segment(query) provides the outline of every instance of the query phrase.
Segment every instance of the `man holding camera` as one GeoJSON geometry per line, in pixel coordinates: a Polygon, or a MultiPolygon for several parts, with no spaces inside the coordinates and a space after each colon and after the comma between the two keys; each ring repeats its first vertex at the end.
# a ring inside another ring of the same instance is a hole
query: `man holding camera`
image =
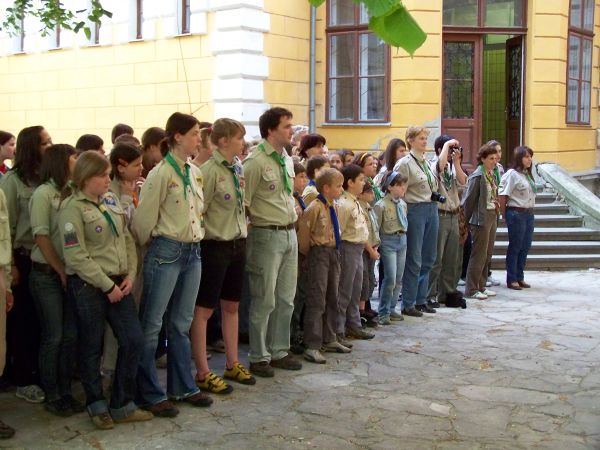
{"type": "Polygon", "coordinates": [[[437,157],[431,164],[431,170],[435,173],[438,180],[438,193],[447,200],[437,204],[438,209],[439,223],[437,242],[437,257],[429,277],[429,288],[427,305],[432,308],[437,308],[442,303],[446,303],[446,297],[457,294],[456,287],[459,279],[462,266],[462,258],[460,253],[459,232],[459,212],[460,208],[459,187],[463,187],[466,183],[467,177],[461,166],[462,150],[458,141],[447,135],[441,135],[435,140],[434,147],[437,157]]]}

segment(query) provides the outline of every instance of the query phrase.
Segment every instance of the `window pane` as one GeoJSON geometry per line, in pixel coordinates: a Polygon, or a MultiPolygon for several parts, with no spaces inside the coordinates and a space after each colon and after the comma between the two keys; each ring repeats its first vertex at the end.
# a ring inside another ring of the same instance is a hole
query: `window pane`
{"type": "Polygon", "coordinates": [[[379,38],[371,33],[360,35],[360,76],[375,75],[385,75],[385,43],[379,38]]]}
{"type": "Polygon", "coordinates": [[[354,74],[354,66],[355,62],[354,51],[354,35],[350,34],[340,34],[331,37],[330,60],[330,77],[345,76],[350,76],[354,74]]]}
{"type": "Polygon", "coordinates": [[[473,65],[474,55],[474,44],[470,42],[447,42],[444,44],[443,93],[443,110],[444,118],[473,118],[473,83],[474,69],[473,65]]]}
{"type": "Polygon", "coordinates": [[[368,24],[369,20],[369,17],[367,7],[363,4],[361,4],[360,7],[360,24],[368,24]]]}
{"type": "Polygon", "coordinates": [[[592,56],[592,41],[588,39],[583,39],[583,49],[582,62],[583,66],[581,75],[582,80],[589,81],[591,80],[592,56]]]}
{"type": "Polygon", "coordinates": [[[587,82],[581,82],[581,102],[580,121],[586,123],[590,123],[590,114],[591,92],[591,83],[587,82]]]}
{"type": "Polygon", "coordinates": [[[578,122],[578,116],[577,112],[578,106],[578,82],[575,80],[568,80],[567,105],[567,122],[578,122]]]}
{"type": "Polygon", "coordinates": [[[523,26],[523,0],[486,0],[485,13],[485,26],[500,27],[516,27],[523,26]]]}
{"type": "Polygon", "coordinates": [[[574,27],[581,28],[582,24],[581,23],[581,16],[582,0],[571,0],[570,19],[570,26],[574,27]]]}
{"type": "Polygon", "coordinates": [[[478,26],[478,4],[477,0],[443,0],[443,25],[466,26],[478,26]]]}
{"type": "Polygon", "coordinates": [[[594,8],[595,4],[594,0],[586,0],[585,5],[583,21],[583,28],[590,31],[593,31],[594,13],[594,8]]]}
{"type": "Polygon", "coordinates": [[[352,78],[343,78],[330,80],[329,118],[332,120],[354,120],[354,103],[353,80],[352,78]]]}
{"type": "Polygon", "coordinates": [[[580,69],[579,58],[580,54],[581,38],[571,35],[569,38],[568,71],[569,77],[570,78],[580,79],[580,69]]]}
{"type": "Polygon", "coordinates": [[[330,0],[330,6],[329,25],[350,25],[355,23],[355,3],[351,0],[330,0]]]}
{"type": "Polygon", "coordinates": [[[385,84],[384,77],[375,77],[371,78],[360,78],[360,120],[383,120],[385,117],[385,101],[384,97],[385,93],[385,84]]]}

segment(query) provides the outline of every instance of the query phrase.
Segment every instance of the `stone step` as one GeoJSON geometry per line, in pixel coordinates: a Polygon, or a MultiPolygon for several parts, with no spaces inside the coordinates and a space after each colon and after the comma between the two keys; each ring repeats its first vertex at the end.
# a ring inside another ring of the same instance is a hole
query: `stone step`
{"type": "MultiPolygon", "coordinates": [[[[600,267],[600,254],[589,254],[585,255],[577,254],[566,254],[562,255],[529,255],[527,261],[527,270],[573,270],[577,269],[579,270],[600,267]]],[[[501,270],[505,269],[505,255],[492,255],[492,269],[501,270]]]]}
{"type": "MultiPolygon", "coordinates": [[[[535,227],[578,227],[583,224],[583,218],[579,216],[567,214],[544,214],[540,215],[536,214],[535,217],[535,227]]],[[[506,220],[502,219],[499,222],[500,225],[504,225],[506,220]]]]}
{"type": "MultiPolygon", "coordinates": [[[[577,254],[600,254],[600,241],[533,241],[529,254],[552,255],[577,254]]],[[[508,241],[495,241],[494,254],[501,255],[506,255],[508,245],[508,241]]]]}
{"type": "MultiPolygon", "coordinates": [[[[588,228],[580,227],[543,227],[535,226],[533,241],[595,241],[593,240],[600,241],[600,231],[593,230],[588,228]]],[[[507,228],[503,227],[497,228],[496,240],[500,241],[504,241],[508,240],[508,235],[507,228]]]]}
{"type": "Polygon", "coordinates": [[[546,203],[536,204],[534,208],[534,215],[562,215],[569,214],[569,207],[563,203],[556,202],[552,203],[546,203]]]}
{"type": "Polygon", "coordinates": [[[551,203],[555,202],[557,198],[557,194],[553,192],[541,192],[536,194],[536,203],[551,203]]]}

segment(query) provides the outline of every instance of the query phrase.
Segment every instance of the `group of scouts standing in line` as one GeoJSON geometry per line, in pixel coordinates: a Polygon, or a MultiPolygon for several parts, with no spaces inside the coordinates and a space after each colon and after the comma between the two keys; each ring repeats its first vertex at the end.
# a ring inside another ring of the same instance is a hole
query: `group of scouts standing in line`
{"type": "MultiPolygon", "coordinates": [[[[275,369],[298,370],[303,366],[292,351],[315,363],[326,363],[325,352],[350,353],[353,339],[373,339],[370,329],[429,313],[458,295],[465,244],[473,242],[466,270],[465,296],[481,300],[496,294],[486,287],[498,215],[505,214],[510,240],[507,256],[507,286],[513,289],[527,288],[523,273],[532,235],[535,186],[531,173],[531,148],[515,148],[515,166],[500,178],[499,143],[491,142],[479,149],[477,169],[468,177],[462,168],[460,142],[445,135],[435,140],[435,161],[425,159],[429,131],[423,127],[409,127],[405,141],[392,139],[381,161],[368,151],[354,156],[348,150],[327,154],[324,137],[307,133],[292,150],[292,112],[276,107],[265,111],[258,121],[262,139],[246,157],[245,127],[235,120],[222,118],[209,125],[181,112],[170,116],[164,129],[149,128],[138,142],[129,126],[119,124],[113,131],[113,147],[107,159],[99,136],[83,135],[76,145],[52,144],[49,132],[40,126],[24,128],[17,137],[0,131],[0,158],[14,160],[11,169],[0,167],[0,275],[0,372],[9,361],[8,377],[17,387],[16,395],[62,417],[87,410],[95,427],[108,430],[116,424],[178,415],[177,402],[205,408],[213,402],[207,393],[228,394],[234,389],[228,381],[254,386],[257,377],[274,377],[275,369]],[[222,377],[209,370],[206,329],[215,309],[219,307],[226,360],[222,377]],[[241,324],[249,335],[249,368],[238,360],[238,343],[241,324]],[[101,368],[109,364],[111,347],[114,373],[109,401],[103,393],[101,368]],[[156,366],[157,348],[167,346],[167,386],[161,384],[156,366]],[[71,384],[76,366],[85,392],[85,405],[72,396],[71,384]],[[371,309],[377,259],[380,272],[379,308],[371,309]]],[[[0,421],[0,437],[11,437],[15,430],[0,421]]]]}

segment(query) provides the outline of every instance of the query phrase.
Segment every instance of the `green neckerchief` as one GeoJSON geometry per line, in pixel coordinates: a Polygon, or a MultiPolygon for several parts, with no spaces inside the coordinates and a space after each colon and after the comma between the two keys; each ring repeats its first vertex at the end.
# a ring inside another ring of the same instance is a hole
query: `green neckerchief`
{"type": "Polygon", "coordinates": [[[186,163],[184,163],[185,171],[185,175],[182,171],[171,152],[170,150],[164,158],[171,166],[182,181],[184,186],[184,198],[188,199],[187,198],[187,188],[193,189],[192,188],[190,177],[190,166],[186,163]]]}
{"type": "Polygon", "coordinates": [[[434,185],[433,187],[432,175],[426,161],[423,161],[423,164],[419,161],[415,155],[411,152],[410,154],[417,164],[425,174],[427,178],[428,183],[432,192],[435,192],[434,185]]]}
{"type": "Polygon", "coordinates": [[[269,154],[267,152],[262,142],[258,146],[262,151],[273,159],[281,166],[284,180],[285,188],[289,195],[292,195],[293,190],[292,188],[292,184],[291,180],[287,171],[287,167],[286,165],[285,158],[282,153],[281,155],[275,150],[269,154]]]}
{"type": "MultiPolygon", "coordinates": [[[[229,163],[224,157],[221,164],[226,168],[232,173],[234,185],[235,187],[238,206],[243,211],[243,194],[241,186],[239,170],[239,166],[235,164],[235,158],[233,163],[229,163]]],[[[221,155],[219,151],[219,154],[222,158],[222,153],[221,155]]]]}
{"type": "Polygon", "coordinates": [[[383,198],[383,194],[379,187],[373,180],[371,177],[367,177],[367,181],[371,187],[374,193],[375,198],[373,202],[377,202],[383,198]]]}
{"type": "Polygon", "coordinates": [[[535,194],[536,191],[535,182],[534,180],[528,171],[525,171],[524,173],[531,187],[534,194],[535,194]]]}
{"type": "Polygon", "coordinates": [[[497,181],[495,175],[490,174],[487,169],[482,165],[484,164],[480,164],[481,169],[485,177],[485,178],[490,185],[491,187],[491,197],[494,201],[497,197],[498,186],[496,181],[497,181]]]}
{"type": "Polygon", "coordinates": [[[116,237],[119,237],[119,233],[118,233],[116,225],[112,217],[106,207],[104,203],[100,203],[100,204],[94,202],[86,198],[85,202],[89,203],[95,206],[101,213],[109,224],[113,233],[116,237]]]}
{"type": "Polygon", "coordinates": [[[449,192],[452,187],[452,173],[447,169],[449,168],[445,168],[442,175],[442,178],[444,186],[447,192],[449,192]]]}
{"type": "Polygon", "coordinates": [[[496,184],[499,185],[501,180],[499,169],[497,165],[496,165],[493,170],[493,173],[496,180],[496,184]]]}

